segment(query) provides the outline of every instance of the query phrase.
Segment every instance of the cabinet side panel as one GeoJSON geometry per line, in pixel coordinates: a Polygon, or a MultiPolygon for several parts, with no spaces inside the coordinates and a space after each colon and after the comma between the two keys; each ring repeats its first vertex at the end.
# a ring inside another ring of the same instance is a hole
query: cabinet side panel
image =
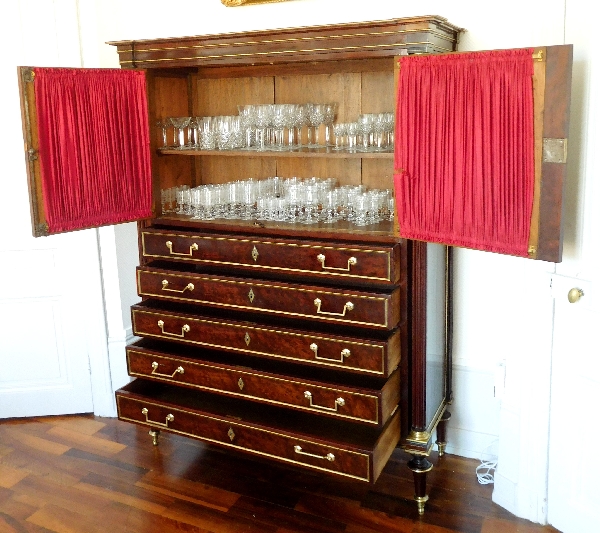
{"type": "Polygon", "coordinates": [[[39,146],[37,130],[37,120],[34,85],[33,80],[33,70],[29,67],[19,67],[18,75],[21,104],[22,123],[30,203],[30,209],[33,233],[34,237],[47,235],[47,227],[43,199],[39,158],[37,154],[39,146]]]}
{"type": "MultiPolygon", "coordinates": [[[[544,114],[543,135],[544,139],[568,139],[569,131],[572,65],[572,45],[547,47],[544,100],[544,114]]],[[[560,262],[562,254],[564,206],[563,200],[567,166],[564,162],[542,162],[542,171],[540,197],[539,230],[539,238],[536,258],[549,261],[560,262]]]]}

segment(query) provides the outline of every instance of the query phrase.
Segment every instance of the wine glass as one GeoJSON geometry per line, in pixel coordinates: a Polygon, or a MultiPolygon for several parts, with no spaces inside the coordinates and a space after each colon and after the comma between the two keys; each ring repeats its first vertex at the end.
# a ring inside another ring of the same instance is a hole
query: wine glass
{"type": "Polygon", "coordinates": [[[171,126],[171,122],[168,118],[166,119],[161,119],[157,121],[156,126],[161,129],[162,137],[162,144],[161,148],[165,149],[168,148],[167,135],[168,128],[171,126]]]}
{"type": "Polygon", "coordinates": [[[309,128],[308,133],[309,135],[307,147],[311,148],[320,148],[321,146],[319,142],[319,126],[324,123],[326,110],[325,104],[309,104],[308,111],[308,122],[309,128]]]}
{"type": "Polygon", "coordinates": [[[308,108],[310,104],[300,104],[295,107],[294,118],[294,127],[296,131],[296,140],[295,147],[302,147],[302,131],[303,127],[308,125],[308,108]]]}
{"type": "Polygon", "coordinates": [[[255,119],[256,135],[257,151],[266,151],[266,132],[271,123],[271,108],[269,104],[256,106],[256,115],[255,119]]]}
{"type": "Polygon", "coordinates": [[[248,149],[252,148],[254,135],[253,130],[255,126],[256,118],[256,105],[238,105],[238,110],[240,118],[240,122],[241,128],[245,136],[242,148],[244,149],[248,149]]]}
{"type": "Polygon", "coordinates": [[[324,105],[325,111],[325,115],[323,121],[324,126],[325,124],[325,146],[332,146],[331,139],[331,130],[337,114],[338,107],[338,103],[329,103],[324,105]]]}
{"type": "Polygon", "coordinates": [[[190,123],[192,117],[171,117],[170,120],[172,124],[177,130],[177,139],[176,148],[180,149],[184,149],[186,147],[185,136],[185,129],[190,123]]]}

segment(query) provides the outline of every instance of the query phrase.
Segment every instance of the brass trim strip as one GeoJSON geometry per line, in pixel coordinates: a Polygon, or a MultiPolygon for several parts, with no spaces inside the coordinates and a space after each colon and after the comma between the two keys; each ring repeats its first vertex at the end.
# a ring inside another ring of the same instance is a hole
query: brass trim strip
{"type": "MultiPolygon", "coordinates": [[[[336,51],[342,52],[350,50],[361,50],[385,48],[397,49],[423,45],[428,46],[432,46],[443,53],[450,52],[454,50],[435,45],[428,41],[424,42],[402,43],[387,43],[375,45],[352,46],[308,49],[288,50],[261,52],[231,54],[209,55],[199,55],[188,57],[166,58],[146,59],[124,60],[120,60],[121,65],[131,64],[142,65],[146,63],[172,62],[175,61],[190,61],[200,59],[205,60],[242,57],[246,58],[266,56],[285,55],[291,55],[301,53],[322,53],[336,51]]],[[[141,52],[136,49],[136,53],[141,52]]]]}
{"type": "Polygon", "coordinates": [[[358,273],[348,273],[324,272],[319,270],[301,269],[228,261],[209,260],[196,257],[178,257],[179,260],[215,264],[251,267],[259,269],[275,270],[325,275],[333,275],[356,278],[388,281],[391,282],[391,250],[386,250],[353,248],[343,247],[310,245],[295,243],[278,242],[253,240],[249,239],[235,239],[224,237],[196,236],[192,236],[173,233],[151,232],[142,232],[142,253],[144,257],[155,258],[163,258],[170,257],[168,254],[163,255],[151,254],[146,251],[146,236],[174,237],[197,240],[214,241],[223,241],[227,242],[257,244],[271,246],[284,246],[313,249],[314,250],[328,250],[346,252],[360,254],[383,254],[387,256],[387,277],[375,276],[365,276],[358,273]]]}
{"type": "MultiPolygon", "coordinates": [[[[134,52],[139,53],[157,52],[179,50],[190,50],[250,46],[259,46],[264,44],[285,43],[304,42],[334,40],[342,39],[367,38],[378,36],[402,35],[418,33],[423,33],[440,38],[450,42],[456,43],[457,39],[447,34],[427,28],[414,28],[416,29],[393,30],[374,32],[363,32],[327,35],[319,35],[307,37],[294,37],[248,41],[238,41],[223,43],[212,43],[182,46],[168,46],[152,48],[136,48],[134,52]]],[[[130,53],[131,49],[122,49],[117,51],[119,54],[130,53]]],[[[135,44],[136,40],[131,42],[135,44]]],[[[405,43],[408,45],[413,43],[405,43]]]]}
{"type": "MultiPolygon", "coordinates": [[[[191,318],[187,316],[173,315],[169,314],[168,316],[192,322],[199,322],[203,324],[210,324],[238,329],[243,332],[249,330],[303,338],[309,341],[315,340],[329,342],[342,342],[346,345],[365,347],[369,349],[379,349],[381,354],[381,370],[370,370],[355,366],[351,368],[367,373],[383,375],[385,370],[385,347],[374,344],[354,342],[355,341],[342,341],[328,337],[313,335],[306,335],[298,333],[273,329],[248,326],[231,323],[202,319],[191,318]]],[[[246,353],[252,353],[281,359],[306,361],[307,363],[334,367],[349,368],[348,365],[341,367],[332,360],[325,362],[320,362],[313,359],[306,359],[256,350],[251,349],[249,346],[238,348],[230,345],[209,343],[190,339],[183,339],[186,343],[199,345],[214,348],[223,348],[246,353]]],[[[135,318],[137,314],[149,315],[155,317],[161,316],[157,312],[134,309],[132,313],[133,317],[133,328],[136,335],[159,338],[162,336],[152,333],[143,331],[137,327],[135,318]]]]}
{"type": "MultiPolygon", "coordinates": [[[[315,291],[298,287],[290,287],[264,283],[255,283],[204,277],[199,276],[200,281],[220,283],[230,283],[238,285],[248,285],[252,287],[264,287],[277,290],[286,290],[309,293],[316,293],[322,295],[328,295],[340,298],[342,297],[373,301],[384,304],[384,322],[369,322],[350,319],[345,319],[345,313],[337,315],[320,312],[321,316],[326,316],[327,319],[352,324],[357,324],[386,329],[388,328],[388,316],[389,298],[332,292],[324,290],[315,291]]],[[[140,277],[141,273],[151,276],[185,278],[192,274],[183,275],[139,269],[138,274],[138,296],[149,296],[157,298],[164,298],[202,303],[219,307],[236,309],[249,310],[279,315],[301,317],[307,317],[313,319],[320,319],[319,315],[268,309],[269,308],[234,304],[196,298],[171,296],[166,296],[159,293],[142,291],[140,277]]],[[[319,307],[315,299],[315,305],[319,307]]]]}
{"type": "Polygon", "coordinates": [[[347,397],[359,397],[374,400],[374,413],[375,419],[370,419],[337,412],[337,405],[342,406],[346,403],[344,399],[341,403],[336,400],[336,408],[321,407],[312,403],[312,393],[310,398],[303,391],[303,397],[310,400],[309,406],[288,402],[284,402],[251,394],[227,390],[188,381],[178,381],[197,389],[223,393],[228,396],[251,398],[275,405],[294,407],[307,412],[318,412],[322,410],[335,411],[338,417],[375,424],[379,424],[379,397],[375,395],[365,394],[351,391],[342,387],[329,387],[309,382],[299,381],[273,376],[268,376],[260,373],[234,369],[228,369],[215,366],[209,364],[184,361],[176,357],[149,354],[133,349],[127,349],[128,357],[127,361],[129,374],[136,377],[149,378],[157,377],[156,381],[163,381],[172,382],[172,377],[178,373],[184,374],[183,367],[179,366],[182,370],[177,369],[172,376],[161,374],[135,372],[131,370],[131,362],[128,354],[136,354],[149,359],[161,359],[189,367],[205,368],[236,375],[238,374],[255,377],[259,379],[292,384],[304,388],[309,388],[316,390],[333,392],[337,395],[343,394],[347,397]]]}
{"type": "MultiPolygon", "coordinates": [[[[235,448],[259,455],[274,458],[286,462],[320,470],[345,477],[370,482],[370,455],[366,454],[338,448],[334,446],[325,446],[343,454],[350,454],[367,459],[367,476],[363,477],[313,465],[296,461],[268,453],[206,437],[168,427],[167,431],[228,447],[235,448]]],[[[240,423],[234,423],[212,416],[200,414],[177,408],[171,408],[172,411],[184,413],[193,416],[216,421],[220,423],[243,428],[291,440],[316,446],[323,447],[323,444],[277,432],[254,427],[240,423]]],[[[135,398],[127,398],[117,394],[117,405],[121,400],[152,405],[163,408],[165,407],[163,404],[155,403],[135,398]]],[[[118,406],[119,419],[142,425],[150,425],[143,421],[126,417],[121,414],[120,406],[118,406]]]]}

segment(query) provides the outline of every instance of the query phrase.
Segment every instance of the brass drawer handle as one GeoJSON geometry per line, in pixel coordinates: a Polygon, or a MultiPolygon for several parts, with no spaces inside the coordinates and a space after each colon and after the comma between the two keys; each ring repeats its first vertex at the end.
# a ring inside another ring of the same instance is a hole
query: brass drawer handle
{"type": "Polygon", "coordinates": [[[321,314],[332,316],[342,316],[342,317],[346,315],[346,311],[352,311],[354,308],[354,304],[351,302],[346,302],[342,313],[328,312],[322,311],[321,308],[322,301],[318,298],[314,299],[314,304],[317,308],[316,313],[321,314]]]}
{"type": "Polygon", "coordinates": [[[142,413],[146,418],[146,422],[147,422],[155,426],[158,426],[168,428],[168,423],[174,421],[174,416],[173,414],[169,414],[166,416],[165,423],[158,422],[149,420],[148,415],[148,411],[147,407],[142,409],[142,413]]]}
{"type": "Polygon", "coordinates": [[[191,257],[193,255],[193,251],[197,251],[199,248],[197,243],[194,243],[189,247],[190,249],[188,253],[183,253],[173,252],[172,248],[174,244],[170,241],[166,241],[165,244],[169,250],[169,251],[171,255],[182,256],[189,256],[191,257]]]}
{"type": "Polygon", "coordinates": [[[320,262],[323,269],[349,272],[352,266],[356,265],[357,261],[356,257],[349,257],[347,267],[344,268],[340,267],[331,267],[325,266],[325,262],[326,258],[324,254],[317,255],[317,260],[320,262]]]}
{"type": "Polygon", "coordinates": [[[313,407],[318,409],[336,412],[338,411],[338,407],[345,405],[345,400],[340,397],[335,400],[335,406],[333,407],[322,406],[313,404],[312,392],[308,391],[304,391],[304,397],[308,399],[310,407],[313,407]]]}
{"type": "Polygon", "coordinates": [[[335,456],[333,453],[329,453],[324,456],[323,456],[302,451],[302,450],[301,446],[295,444],[294,449],[295,453],[319,459],[325,459],[331,462],[335,461],[335,456]]]}
{"type": "Polygon", "coordinates": [[[181,329],[182,330],[181,334],[175,333],[166,332],[164,329],[164,321],[160,319],[157,323],[161,330],[164,335],[178,337],[182,338],[186,335],[184,334],[190,331],[190,327],[188,324],[184,324],[181,329]]]}
{"type": "Polygon", "coordinates": [[[179,374],[184,374],[184,368],[181,366],[177,367],[177,368],[171,375],[167,374],[163,374],[155,371],[159,368],[159,363],[157,362],[152,362],[152,370],[151,374],[156,376],[170,378],[174,378],[176,374],[181,373],[179,374]]]}
{"type": "Polygon", "coordinates": [[[161,284],[162,286],[161,290],[170,292],[179,293],[184,293],[186,290],[193,291],[195,287],[193,283],[188,283],[184,289],[183,290],[173,289],[168,288],[168,284],[169,284],[168,280],[162,280],[161,284]]]}
{"type": "Polygon", "coordinates": [[[344,363],[344,357],[350,357],[351,353],[349,349],[346,348],[342,350],[339,359],[333,359],[325,357],[320,357],[318,354],[318,346],[316,343],[312,343],[309,347],[314,353],[315,359],[320,360],[327,361],[344,363]]]}

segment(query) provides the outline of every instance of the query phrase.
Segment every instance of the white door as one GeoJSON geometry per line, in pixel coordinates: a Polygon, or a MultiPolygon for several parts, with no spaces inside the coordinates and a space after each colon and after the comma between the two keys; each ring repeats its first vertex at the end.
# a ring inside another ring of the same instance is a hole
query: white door
{"type": "Polygon", "coordinates": [[[32,237],[22,136],[17,71],[17,65],[81,66],[76,0],[57,0],[53,2],[19,0],[2,5],[3,31],[12,51],[0,55],[0,94],[3,103],[2,124],[0,140],[2,162],[0,224],[0,418],[93,411],[89,366],[89,355],[98,351],[104,331],[104,349],[106,349],[106,337],[100,285],[97,232],[93,230],[36,239],[32,237]]]}
{"type": "Polygon", "coordinates": [[[555,325],[552,370],[548,495],[548,521],[563,533],[597,533],[600,529],[600,493],[597,489],[597,483],[600,478],[600,463],[595,456],[600,442],[600,427],[597,414],[598,399],[600,395],[600,312],[594,305],[593,284],[580,279],[555,276],[553,282],[556,299],[555,308],[555,325]],[[585,294],[578,303],[568,303],[567,294],[571,288],[582,288],[585,294]]]}

